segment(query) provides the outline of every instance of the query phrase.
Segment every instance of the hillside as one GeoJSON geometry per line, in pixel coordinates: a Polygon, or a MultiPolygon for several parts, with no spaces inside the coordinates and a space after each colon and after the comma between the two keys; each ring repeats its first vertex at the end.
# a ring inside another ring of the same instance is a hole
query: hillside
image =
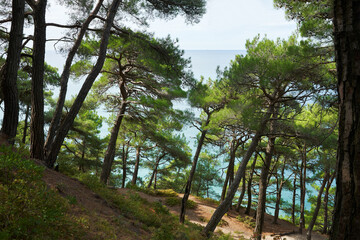
{"type": "MultiPolygon", "coordinates": [[[[84,214],[97,217],[89,219],[89,234],[98,234],[99,229],[93,228],[96,224],[91,223],[103,218],[115,225],[119,224],[114,221],[114,217],[122,214],[120,210],[89,189],[86,185],[75,179],[70,178],[58,172],[47,169],[45,169],[44,179],[47,184],[58,191],[62,195],[66,197],[72,197],[76,199],[76,204],[72,204],[72,213],[80,216],[84,214]]],[[[223,219],[221,226],[216,229],[228,235],[228,233],[237,238],[244,236],[247,240],[252,236],[252,231],[249,225],[236,219],[239,214],[232,209],[223,219]]],[[[123,216],[120,228],[116,228],[117,239],[150,239],[150,233],[142,229],[137,223],[136,219],[123,216]]],[[[190,195],[189,199],[197,203],[196,209],[187,209],[187,218],[192,222],[203,226],[206,225],[206,221],[210,218],[216,207],[215,205],[190,195]]],[[[278,225],[271,224],[272,216],[266,214],[264,230],[267,239],[274,239],[271,235],[297,231],[297,227],[288,222],[280,219],[278,225]]],[[[118,194],[124,196],[128,196],[135,193],[143,199],[151,203],[158,202],[165,204],[167,198],[163,196],[155,196],[140,192],[128,189],[116,189],[118,194]]],[[[288,240],[295,239],[305,239],[305,235],[292,234],[284,237],[288,240]]],[[[178,216],[180,209],[180,205],[175,206],[168,206],[172,214],[178,216]]],[[[318,240],[325,239],[327,237],[314,233],[313,239],[318,240]]],[[[240,214],[245,220],[246,216],[241,209],[240,214]]]]}
{"type": "MultiPolygon", "coordinates": [[[[202,228],[210,218],[216,207],[216,203],[207,199],[201,199],[190,195],[185,225],[180,225],[178,219],[182,195],[170,190],[132,189],[123,189],[109,188],[99,183],[96,176],[89,174],[80,175],[78,180],[58,172],[42,167],[41,162],[29,159],[23,154],[18,153],[11,148],[1,147],[0,156],[0,199],[2,203],[0,207],[0,233],[0,239],[126,239],[130,240],[147,239],[163,240],[180,239],[191,239],[198,240],[205,239],[201,234],[202,228]]],[[[254,226],[254,220],[250,217],[243,214],[244,209],[240,209],[240,214],[232,210],[225,215],[217,228],[216,233],[211,239],[236,239],[249,239],[252,234],[251,224],[254,226]]],[[[275,234],[289,233],[297,230],[296,226],[281,219],[277,225],[271,224],[272,216],[266,214],[264,230],[267,239],[273,239],[275,234]]],[[[305,236],[292,234],[281,239],[305,239],[305,236]]],[[[318,240],[326,239],[327,237],[315,234],[313,239],[318,240]]]]}

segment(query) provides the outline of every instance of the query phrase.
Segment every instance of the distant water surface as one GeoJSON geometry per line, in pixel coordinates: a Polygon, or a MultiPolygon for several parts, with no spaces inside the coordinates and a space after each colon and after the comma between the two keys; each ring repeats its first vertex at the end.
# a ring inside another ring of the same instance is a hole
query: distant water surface
{"type": "Polygon", "coordinates": [[[206,79],[210,78],[215,79],[217,75],[216,72],[217,67],[219,66],[221,70],[230,65],[231,60],[234,60],[236,55],[245,55],[247,51],[243,50],[185,50],[184,58],[191,58],[192,66],[192,70],[195,76],[198,80],[202,75],[206,79]]]}

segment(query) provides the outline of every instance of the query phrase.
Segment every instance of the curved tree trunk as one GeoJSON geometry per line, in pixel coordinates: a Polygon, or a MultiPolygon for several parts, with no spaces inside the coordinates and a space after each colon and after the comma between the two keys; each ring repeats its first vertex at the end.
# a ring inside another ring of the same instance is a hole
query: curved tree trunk
{"type": "Polygon", "coordinates": [[[111,172],[111,169],[115,155],[116,142],[123,117],[126,110],[126,103],[123,101],[121,105],[120,110],[117,116],[117,118],[113,127],[111,131],[111,134],[108,146],[105,154],[104,161],[102,166],[102,170],[100,180],[102,182],[106,185],[111,172]]]}
{"type": "Polygon", "coordinates": [[[70,110],[63,121],[58,130],[55,138],[51,148],[48,153],[46,160],[46,164],[49,168],[53,167],[59,152],[62,144],[78,113],[88,93],[94,82],[101,70],[103,66],[106,56],[107,47],[110,35],[110,31],[119,5],[122,0],[114,0],[109,8],[107,18],[101,40],[99,54],[97,61],[93,68],[87,77],[74,102],[70,110]]]}
{"type": "Polygon", "coordinates": [[[247,206],[245,212],[245,214],[249,215],[250,213],[252,202],[252,191],[251,186],[252,188],[252,183],[253,175],[255,171],[256,162],[257,160],[258,155],[256,152],[254,159],[254,160],[251,167],[251,172],[249,177],[247,189],[248,201],[247,206]]]}
{"type": "Polygon", "coordinates": [[[329,178],[329,175],[326,171],[325,176],[323,182],[319,190],[318,196],[317,197],[317,201],[315,209],[310,223],[309,224],[307,231],[307,240],[311,240],[311,236],[312,232],[314,226],[320,209],[321,205],[322,194],[325,187],[326,183],[327,182],[329,178]]]}
{"type": "Polygon", "coordinates": [[[137,178],[138,174],[139,165],[140,157],[141,148],[142,147],[138,146],[136,148],[136,153],[135,164],[132,180],[132,185],[136,185],[137,178]]]}
{"type": "Polygon", "coordinates": [[[45,155],[47,155],[47,152],[50,151],[53,142],[56,135],[56,131],[58,130],[66,97],[68,81],[70,75],[70,71],[73,59],[76,53],[89,26],[91,22],[96,16],[101,6],[102,6],[103,0],[99,0],[96,6],[82,25],[82,26],[75,42],[68,54],[61,76],[60,83],[60,91],[59,96],[54,114],[50,125],[45,143],[44,149],[45,151],[45,155]]]}
{"type": "Polygon", "coordinates": [[[17,85],[17,75],[19,67],[21,51],[22,47],[23,29],[24,21],[24,14],[25,0],[12,0],[12,20],[10,34],[9,44],[8,49],[7,56],[1,81],[4,98],[4,114],[1,131],[5,136],[10,144],[14,144],[14,139],[16,135],[18,122],[19,110],[19,99],[17,85]]]}
{"type": "Polygon", "coordinates": [[[330,240],[358,239],[360,235],[360,135],[360,86],[359,82],[360,76],[360,26],[359,22],[360,10],[360,6],[359,1],[341,0],[334,0],[334,24],[336,59],[338,80],[339,102],[339,134],[337,160],[336,175],[336,183],[337,187],[336,192],[335,205],[332,231],[330,236],[330,240]]]}
{"type": "MultiPolygon", "coordinates": [[[[182,199],[180,215],[180,223],[184,223],[185,219],[186,209],[186,203],[190,194],[192,181],[195,173],[198,159],[204,142],[207,131],[203,129],[200,137],[194,157],[188,180],[185,187],[185,191],[182,199]]],[[[207,127],[210,122],[210,117],[212,115],[208,113],[208,116],[206,121],[204,127],[207,127]]]]}
{"type": "Polygon", "coordinates": [[[260,126],[253,138],[251,143],[236,173],[234,181],[230,187],[228,191],[227,195],[224,201],[218,206],[207,225],[203,230],[203,235],[209,236],[211,232],[213,232],[223,216],[229,209],[240,182],[243,177],[244,177],[245,173],[246,166],[256,148],[261,137],[265,129],[266,125],[270,118],[273,107],[274,106],[270,106],[270,108],[261,121],[260,126]]]}
{"type": "Polygon", "coordinates": [[[44,153],[43,149],[44,145],[44,93],[43,95],[44,84],[45,53],[46,35],[46,28],[45,17],[47,2],[46,0],[40,0],[36,1],[32,7],[34,11],[34,29],[33,52],[32,74],[31,91],[31,107],[30,142],[31,142],[30,149],[30,156],[43,161],[44,153]]]}

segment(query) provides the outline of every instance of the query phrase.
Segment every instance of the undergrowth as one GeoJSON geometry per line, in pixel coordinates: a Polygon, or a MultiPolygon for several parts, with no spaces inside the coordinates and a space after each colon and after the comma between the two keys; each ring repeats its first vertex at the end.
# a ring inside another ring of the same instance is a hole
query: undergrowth
{"type": "Polygon", "coordinates": [[[250,228],[254,229],[256,224],[255,219],[249,216],[241,217],[243,216],[239,215],[235,218],[238,220],[244,223],[250,228]]]}
{"type": "MultiPolygon", "coordinates": [[[[126,195],[119,195],[116,190],[107,188],[107,187],[99,182],[96,176],[88,174],[84,174],[78,178],[95,192],[103,198],[110,204],[118,208],[125,217],[141,222],[144,229],[151,232],[152,235],[151,240],[189,240],[193,239],[199,240],[206,239],[201,233],[202,227],[198,225],[186,221],[186,224],[179,224],[179,218],[169,213],[169,209],[160,202],[151,203],[141,197],[135,191],[131,191],[126,195]]],[[[143,189],[131,187],[132,188],[150,195],[167,197],[165,199],[173,199],[170,201],[181,201],[181,198],[177,197],[177,193],[172,190],[163,190],[143,189]],[[174,199],[180,199],[178,200],[172,200],[174,199]]],[[[227,236],[214,236],[210,239],[232,239],[227,236]]],[[[196,203],[192,201],[187,202],[193,202],[196,207],[196,203]]]]}
{"type": "MultiPolygon", "coordinates": [[[[81,207],[80,203],[76,202],[76,196],[60,196],[58,192],[51,190],[42,179],[44,168],[25,158],[11,148],[0,145],[0,239],[72,239],[117,239],[118,233],[116,229],[122,228],[128,223],[129,219],[137,226],[150,234],[152,240],[187,240],[194,239],[199,240],[206,239],[201,233],[202,227],[187,221],[184,225],[179,223],[178,217],[170,214],[169,209],[160,202],[151,203],[140,197],[135,190],[124,196],[100,183],[96,176],[89,174],[80,175],[79,179],[105,200],[107,204],[120,210],[121,215],[110,217],[110,220],[97,216],[95,212],[89,212],[81,207]],[[77,213],[70,212],[74,208],[77,213]]],[[[148,194],[165,197],[172,199],[178,198],[177,193],[172,190],[146,190],[148,194]]],[[[210,239],[232,239],[225,235],[215,235],[210,239]]],[[[129,228],[123,231],[131,231],[129,228]]]]}
{"type": "Polygon", "coordinates": [[[60,196],[55,192],[48,189],[42,178],[44,168],[35,164],[33,161],[26,159],[14,149],[4,146],[0,146],[0,239],[76,239],[83,234],[81,227],[77,227],[67,215],[68,201],[60,196]]]}

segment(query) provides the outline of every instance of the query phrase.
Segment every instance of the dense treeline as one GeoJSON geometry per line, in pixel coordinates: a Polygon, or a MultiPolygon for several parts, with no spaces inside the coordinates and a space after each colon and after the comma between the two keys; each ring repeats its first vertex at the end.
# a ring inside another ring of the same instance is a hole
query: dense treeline
{"type": "Polygon", "coordinates": [[[189,1],[67,1],[63,3],[70,12],[67,25],[45,21],[46,10],[50,3],[45,0],[33,1],[13,0],[11,4],[5,1],[0,10],[3,14],[1,33],[1,91],[0,98],[3,108],[1,139],[16,147],[29,148],[31,157],[41,160],[49,168],[56,168],[70,176],[88,174],[97,178],[104,184],[125,188],[137,187],[159,189],[171,189],[184,194],[181,205],[180,222],[185,223],[187,201],[190,193],[203,197],[220,199],[219,205],[202,233],[207,236],[214,231],[224,214],[232,207],[255,218],[254,237],[261,240],[265,212],[271,208],[274,225],[281,216],[299,227],[299,232],[306,231],[309,240],[314,229],[330,235],[332,239],[355,239],[359,232],[359,162],[356,150],[359,146],[358,116],[360,103],[356,83],[359,78],[359,24],[349,20],[360,14],[360,6],[353,1],[327,0],[314,2],[274,0],[276,7],[285,9],[288,17],[297,20],[302,41],[295,34],[288,39],[271,40],[257,36],[246,42],[246,56],[238,55],[215,79],[195,80],[190,70],[190,60],[183,57],[184,53],[170,37],[159,39],[149,33],[134,31],[126,25],[129,19],[139,25],[146,26],[148,17],[172,18],[182,14],[189,23],[197,23],[205,11],[205,0],[189,1]],[[66,57],[62,73],[45,62],[47,36],[46,29],[51,27],[66,29],[66,35],[57,40],[57,47],[66,57]],[[192,157],[190,144],[181,132],[191,126],[199,131],[192,157]],[[70,79],[83,82],[81,88],[73,99],[66,98],[70,79]],[[173,103],[179,100],[202,113],[196,116],[189,111],[176,109],[173,103]],[[222,187],[221,195],[215,192],[213,187],[222,187]],[[59,89],[59,96],[53,96],[53,89],[59,89]],[[30,34],[25,34],[30,27],[35,31],[30,34]],[[219,166],[223,167],[223,175],[219,171],[219,166]]]}

